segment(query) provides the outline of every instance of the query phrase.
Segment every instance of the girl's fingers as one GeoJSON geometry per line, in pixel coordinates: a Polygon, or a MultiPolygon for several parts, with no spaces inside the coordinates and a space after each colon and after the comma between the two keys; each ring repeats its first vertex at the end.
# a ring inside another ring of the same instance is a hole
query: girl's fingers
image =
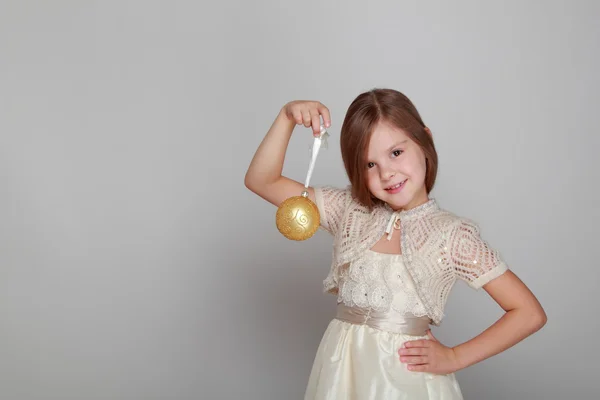
{"type": "Polygon", "coordinates": [[[399,355],[401,356],[422,355],[427,355],[428,353],[427,349],[425,348],[402,348],[398,350],[399,355]]]}
{"type": "Polygon", "coordinates": [[[431,347],[431,341],[426,339],[421,339],[419,340],[414,340],[405,342],[404,345],[405,348],[424,347],[431,347]]]}
{"type": "Polygon", "coordinates": [[[317,109],[319,113],[323,116],[323,122],[326,128],[329,128],[331,125],[331,118],[330,113],[327,107],[320,103],[317,104],[317,109]]]}
{"type": "Polygon", "coordinates": [[[309,127],[310,127],[312,123],[312,119],[309,110],[303,110],[302,113],[302,118],[304,126],[308,128],[309,127]]]}
{"type": "Polygon", "coordinates": [[[428,370],[429,365],[427,364],[423,364],[421,365],[408,365],[408,369],[412,371],[419,372],[427,372],[428,370]]]}
{"type": "Polygon", "coordinates": [[[298,102],[290,105],[287,111],[289,117],[290,113],[296,124],[303,125],[308,128],[312,127],[314,136],[320,135],[321,118],[322,116],[323,124],[328,128],[332,125],[329,109],[319,102],[298,102]]]}
{"type": "Polygon", "coordinates": [[[320,131],[321,121],[320,115],[317,109],[311,109],[310,113],[311,115],[313,134],[314,136],[318,136],[320,135],[320,131]]]}
{"type": "Polygon", "coordinates": [[[293,117],[296,124],[301,125],[303,122],[302,114],[299,110],[295,110],[293,113],[293,117]]]}
{"type": "Polygon", "coordinates": [[[407,364],[416,364],[418,365],[427,363],[427,357],[423,356],[412,356],[410,357],[402,357],[401,356],[400,361],[407,364]]]}

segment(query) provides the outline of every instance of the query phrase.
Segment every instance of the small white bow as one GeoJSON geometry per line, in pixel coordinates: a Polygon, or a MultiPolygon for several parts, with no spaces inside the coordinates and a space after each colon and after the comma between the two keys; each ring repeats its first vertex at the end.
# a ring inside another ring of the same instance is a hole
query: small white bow
{"type": "Polygon", "coordinates": [[[387,236],[387,241],[391,240],[393,233],[394,230],[399,230],[401,226],[401,221],[398,212],[394,212],[391,216],[385,231],[388,235],[387,236]]]}

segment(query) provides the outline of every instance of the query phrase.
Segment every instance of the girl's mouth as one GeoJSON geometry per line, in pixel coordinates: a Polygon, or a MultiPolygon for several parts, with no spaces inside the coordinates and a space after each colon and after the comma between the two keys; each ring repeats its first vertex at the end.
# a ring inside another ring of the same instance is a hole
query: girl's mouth
{"type": "Polygon", "coordinates": [[[405,180],[401,182],[392,186],[385,188],[385,189],[388,193],[393,194],[398,193],[404,186],[407,180],[405,180]]]}

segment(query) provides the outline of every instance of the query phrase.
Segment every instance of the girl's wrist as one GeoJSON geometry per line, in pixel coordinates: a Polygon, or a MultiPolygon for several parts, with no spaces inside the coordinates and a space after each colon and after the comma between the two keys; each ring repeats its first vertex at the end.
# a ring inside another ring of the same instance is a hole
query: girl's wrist
{"type": "Polygon", "coordinates": [[[283,107],[282,107],[279,113],[276,118],[276,121],[282,124],[285,124],[288,129],[289,127],[289,130],[293,130],[296,124],[295,121],[291,120],[288,116],[286,110],[286,106],[285,106],[283,107]]]}
{"type": "Polygon", "coordinates": [[[464,357],[461,357],[461,353],[459,349],[457,348],[460,346],[456,346],[451,348],[454,354],[454,359],[455,367],[454,365],[455,372],[463,369],[469,366],[467,362],[464,359],[464,357]]]}
{"type": "Polygon", "coordinates": [[[286,105],[284,105],[280,110],[278,116],[277,114],[277,119],[282,119],[288,121],[289,121],[289,118],[287,117],[285,107],[286,109],[286,105]]]}

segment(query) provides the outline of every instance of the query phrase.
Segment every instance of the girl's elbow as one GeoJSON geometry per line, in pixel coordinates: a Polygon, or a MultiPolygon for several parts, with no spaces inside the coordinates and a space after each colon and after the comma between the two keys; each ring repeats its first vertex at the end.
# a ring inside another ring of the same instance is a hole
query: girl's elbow
{"type": "Polygon", "coordinates": [[[247,174],[244,180],[245,187],[252,192],[260,197],[265,198],[268,192],[268,183],[266,183],[264,179],[261,179],[251,174],[247,174]]]}
{"type": "Polygon", "coordinates": [[[246,173],[244,180],[244,184],[246,188],[255,193],[257,193],[259,184],[257,179],[249,172],[246,173]]]}
{"type": "Polygon", "coordinates": [[[247,189],[252,190],[251,188],[252,186],[252,180],[249,174],[247,172],[244,179],[244,184],[247,189]]]}
{"type": "Polygon", "coordinates": [[[545,326],[547,322],[547,316],[543,309],[538,309],[533,315],[531,319],[532,326],[533,332],[537,332],[545,326]]]}

